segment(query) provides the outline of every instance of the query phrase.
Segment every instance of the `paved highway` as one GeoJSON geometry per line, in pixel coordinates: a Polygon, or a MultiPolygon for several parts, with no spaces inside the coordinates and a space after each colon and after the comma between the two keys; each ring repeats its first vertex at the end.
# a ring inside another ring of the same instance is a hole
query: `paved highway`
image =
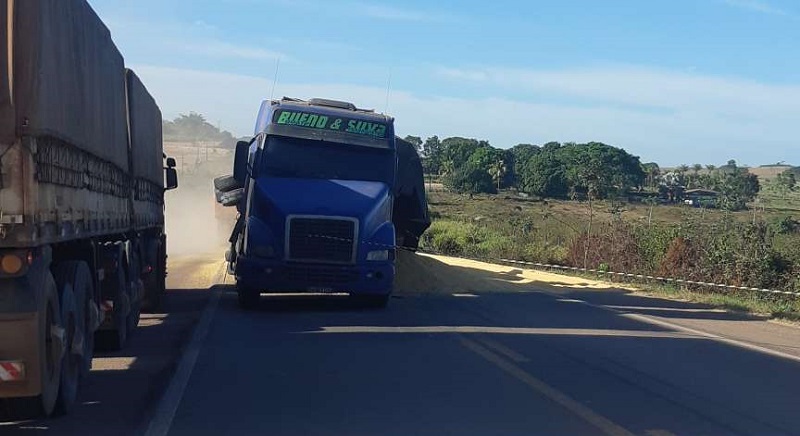
{"type": "Polygon", "coordinates": [[[209,286],[223,281],[221,266],[213,256],[172,258],[170,313],[154,315],[124,356],[99,356],[81,407],[72,416],[46,421],[30,421],[0,425],[0,434],[43,432],[51,434],[243,435],[490,435],[573,434],[649,435],[800,434],[797,394],[800,390],[800,329],[691,304],[641,296],[586,280],[458,260],[420,256],[401,259],[399,293],[386,310],[356,310],[338,297],[266,297],[258,311],[241,312],[229,285],[209,286]]]}
{"type": "Polygon", "coordinates": [[[287,435],[473,435],[582,434],[638,435],[701,434],[799,434],[798,393],[800,385],[800,330],[687,304],[588,289],[593,284],[553,282],[531,283],[522,271],[506,268],[487,270],[479,264],[457,264],[422,256],[411,263],[417,271],[439,271],[438,292],[402,292],[385,311],[356,311],[337,298],[286,297],[265,299],[259,311],[241,312],[230,288],[218,288],[219,300],[190,373],[178,396],[169,399],[174,414],[151,427],[151,434],[188,435],[254,434],[287,435]],[[462,281],[475,277],[472,288],[452,293],[442,292],[450,275],[462,281]],[[760,331],[764,341],[736,339],[760,331]]]}

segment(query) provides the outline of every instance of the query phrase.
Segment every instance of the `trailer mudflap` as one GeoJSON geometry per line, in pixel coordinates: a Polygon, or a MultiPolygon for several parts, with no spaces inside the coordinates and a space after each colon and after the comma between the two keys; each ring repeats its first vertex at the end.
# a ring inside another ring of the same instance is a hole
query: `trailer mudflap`
{"type": "Polygon", "coordinates": [[[0,377],[0,398],[27,397],[38,396],[41,392],[41,377],[39,363],[39,341],[33,340],[39,336],[39,318],[37,313],[13,314],[0,314],[0,364],[4,369],[0,373],[7,372],[10,377],[0,377]]]}

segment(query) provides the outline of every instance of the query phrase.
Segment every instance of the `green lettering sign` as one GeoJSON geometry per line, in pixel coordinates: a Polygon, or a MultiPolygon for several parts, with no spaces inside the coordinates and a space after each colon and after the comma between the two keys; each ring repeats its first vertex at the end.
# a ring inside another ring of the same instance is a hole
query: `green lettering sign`
{"type": "Polygon", "coordinates": [[[339,118],[332,119],[328,116],[317,114],[304,112],[284,110],[278,110],[273,117],[274,124],[307,128],[333,130],[353,134],[367,136],[379,139],[386,139],[387,127],[384,123],[376,123],[367,121],[339,118]]]}

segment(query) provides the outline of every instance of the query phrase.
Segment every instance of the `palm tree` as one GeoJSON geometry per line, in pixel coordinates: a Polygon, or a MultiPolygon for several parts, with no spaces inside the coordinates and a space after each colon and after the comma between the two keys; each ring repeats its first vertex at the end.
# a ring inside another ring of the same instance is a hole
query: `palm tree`
{"type": "Polygon", "coordinates": [[[493,163],[490,168],[490,173],[493,179],[496,184],[498,192],[500,191],[501,185],[502,180],[504,179],[507,172],[507,168],[505,163],[502,159],[493,163]]]}

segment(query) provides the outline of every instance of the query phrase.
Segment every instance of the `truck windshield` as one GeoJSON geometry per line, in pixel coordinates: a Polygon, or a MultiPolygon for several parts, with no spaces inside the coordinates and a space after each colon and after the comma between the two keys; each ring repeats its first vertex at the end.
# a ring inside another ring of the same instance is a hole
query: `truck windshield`
{"type": "Polygon", "coordinates": [[[395,164],[395,154],[393,150],[373,148],[329,142],[277,136],[270,136],[265,143],[262,162],[263,174],[275,177],[370,181],[377,181],[392,185],[394,180],[395,164]]]}

